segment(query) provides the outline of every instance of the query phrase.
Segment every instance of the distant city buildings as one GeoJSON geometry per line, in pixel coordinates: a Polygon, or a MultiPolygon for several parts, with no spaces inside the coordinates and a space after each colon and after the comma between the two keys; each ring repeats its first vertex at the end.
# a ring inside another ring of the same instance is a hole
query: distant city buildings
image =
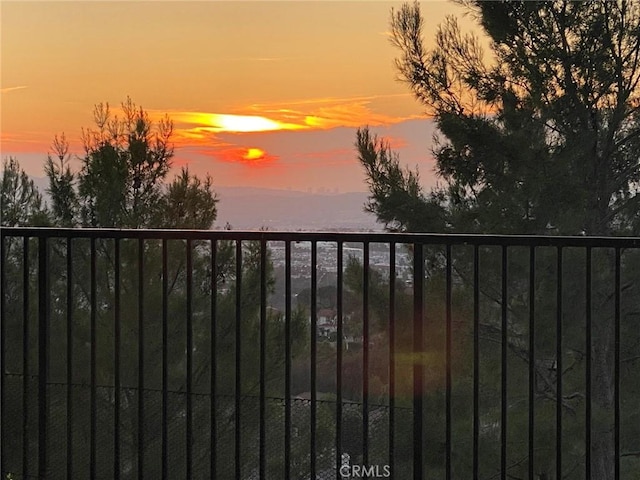
{"type": "MultiPolygon", "coordinates": [[[[317,340],[332,343],[337,342],[338,326],[338,315],[336,302],[337,282],[337,243],[319,242],[317,246],[316,285],[316,312],[317,340]]],[[[311,323],[310,301],[311,283],[311,242],[295,242],[291,248],[291,278],[292,308],[301,307],[307,309],[309,323],[311,323]]],[[[275,291],[270,300],[272,307],[281,311],[285,311],[284,298],[285,246],[283,242],[270,242],[269,247],[275,274],[275,291]]],[[[388,246],[371,244],[369,251],[369,268],[379,272],[383,281],[388,282],[390,267],[390,254],[388,246]]],[[[397,281],[406,286],[411,286],[412,277],[410,253],[399,246],[396,252],[395,272],[397,281]]],[[[343,269],[345,269],[350,256],[363,263],[363,245],[356,243],[343,244],[343,269]]],[[[352,344],[362,344],[361,335],[351,335],[347,326],[343,331],[343,341],[346,349],[352,344]]],[[[342,314],[342,321],[345,326],[355,323],[361,325],[362,320],[354,317],[354,312],[344,310],[342,314]]]]}

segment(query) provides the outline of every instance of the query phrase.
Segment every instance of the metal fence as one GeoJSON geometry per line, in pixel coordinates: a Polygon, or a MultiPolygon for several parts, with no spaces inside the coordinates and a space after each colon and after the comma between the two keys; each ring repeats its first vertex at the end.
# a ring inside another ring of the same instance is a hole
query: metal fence
{"type": "Polygon", "coordinates": [[[637,478],[640,462],[637,440],[640,436],[640,238],[623,238],[355,233],[309,233],[154,230],[3,228],[1,234],[1,478],[296,478],[489,478],[637,478]],[[330,337],[319,334],[328,310],[330,337]]]}

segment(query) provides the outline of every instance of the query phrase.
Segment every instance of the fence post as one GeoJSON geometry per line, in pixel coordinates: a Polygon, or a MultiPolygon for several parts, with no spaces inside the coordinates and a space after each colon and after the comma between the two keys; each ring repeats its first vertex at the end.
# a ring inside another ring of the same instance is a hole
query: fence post
{"type": "Polygon", "coordinates": [[[48,256],[47,239],[44,235],[39,238],[39,253],[38,258],[39,262],[38,273],[38,293],[39,297],[38,306],[39,311],[38,315],[39,319],[38,333],[39,339],[38,377],[39,381],[38,393],[39,425],[39,436],[38,440],[39,448],[38,452],[39,462],[39,477],[46,478],[47,472],[47,419],[48,415],[47,384],[48,375],[49,307],[49,287],[48,256]]]}
{"type": "MultiPolygon", "coordinates": [[[[6,285],[5,260],[6,253],[5,244],[5,238],[3,234],[0,238],[0,432],[3,432],[5,427],[4,420],[5,396],[5,372],[6,364],[5,356],[6,324],[5,307],[6,285]]],[[[3,440],[3,435],[0,433],[0,472],[5,472],[5,446],[3,440]]]]}
{"type": "Polygon", "coordinates": [[[423,395],[424,391],[423,384],[424,369],[422,364],[424,357],[423,353],[424,347],[423,318],[424,268],[423,245],[415,242],[414,247],[413,276],[413,297],[414,314],[413,337],[413,438],[414,445],[413,460],[413,480],[422,480],[423,472],[423,395]]]}

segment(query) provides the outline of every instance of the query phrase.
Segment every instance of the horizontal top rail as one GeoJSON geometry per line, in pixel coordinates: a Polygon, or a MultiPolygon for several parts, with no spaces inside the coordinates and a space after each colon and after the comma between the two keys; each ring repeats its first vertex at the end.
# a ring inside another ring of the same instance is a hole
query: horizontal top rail
{"type": "Polygon", "coordinates": [[[516,246],[583,247],[635,248],[640,248],[640,237],[559,236],[537,235],[454,234],[422,233],[354,232],[265,231],[257,230],[205,230],[85,228],[15,227],[1,227],[0,232],[1,238],[9,237],[64,238],[158,239],[227,240],[302,241],[342,242],[411,243],[449,245],[516,246]]]}

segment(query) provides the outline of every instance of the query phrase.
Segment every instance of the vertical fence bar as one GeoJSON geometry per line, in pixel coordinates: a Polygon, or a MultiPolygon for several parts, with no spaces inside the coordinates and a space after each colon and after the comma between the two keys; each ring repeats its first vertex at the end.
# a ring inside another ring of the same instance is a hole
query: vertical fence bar
{"type": "Polygon", "coordinates": [[[162,250],[161,254],[162,270],[162,375],[162,420],[161,443],[162,458],[161,475],[163,480],[168,479],[168,266],[167,261],[168,251],[168,242],[166,238],[162,240],[162,250]]]}
{"type": "Polygon", "coordinates": [[[446,408],[445,417],[446,415],[446,448],[445,469],[446,479],[450,480],[452,471],[451,456],[452,458],[452,417],[451,406],[452,384],[452,368],[451,361],[452,339],[452,249],[451,244],[446,244],[446,302],[446,355],[445,361],[446,377],[446,392],[445,396],[446,408]]]}
{"type": "Polygon", "coordinates": [[[262,239],[260,243],[260,326],[259,338],[260,340],[260,348],[259,397],[259,475],[260,479],[266,478],[266,426],[265,422],[266,412],[266,342],[267,334],[266,330],[267,326],[267,277],[266,273],[267,265],[267,245],[266,240],[262,239]]]}
{"type": "Polygon", "coordinates": [[[186,344],[186,415],[186,478],[192,478],[193,462],[193,379],[193,317],[192,313],[193,293],[193,274],[192,255],[193,247],[191,238],[186,240],[186,292],[187,296],[186,313],[186,344]]]}
{"type": "Polygon", "coordinates": [[[138,477],[140,479],[144,478],[144,240],[141,238],[138,239],[138,334],[138,403],[137,407],[138,419],[137,457],[138,477]]]}
{"type": "Polygon", "coordinates": [[[120,396],[121,384],[120,371],[121,325],[121,290],[120,249],[120,239],[116,238],[114,248],[114,333],[114,404],[114,462],[113,467],[115,480],[119,480],[120,476],[120,396]]]}
{"type": "Polygon", "coordinates": [[[396,244],[392,242],[389,247],[390,251],[389,259],[389,316],[388,320],[389,338],[389,434],[388,438],[389,452],[389,468],[392,476],[394,476],[395,457],[394,453],[395,441],[395,296],[396,290],[395,286],[396,278],[396,270],[395,266],[396,258],[396,244]]]}
{"type": "Polygon", "coordinates": [[[556,423],[556,478],[561,479],[562,478],[562,397],[563,393],[562,386],[562,375],[563,371],[562,352],[562,291],[563,285],[562,278],[563,274],[562,261],[563,263],[562,247],[557,247],[557,295],[556,302],[557,306],[556,331],[556,380],[557,384],[556,423]]]}
{"type": "Polygon", "coordinates": [[[614,476],[615,480],[620,480],[620,326],[621,314],[620,310],[621,280],[621,252],[619,246],[615,250],[615,310],[614,341],[615,345],[614,350],[614,463],[614,476]]]}
{"type": "Polygon", "coordinates": [[[424,268],[423,245],[415,242],[414,247],[413,272],[413,305],[414,309],[413,342],[413,439],[413,480],[422,480],[423,474],[423,397],[424,369],[422,363],[424,356],[423,322],[424,306],[424,268]]]}
{"type": "Polygon", "coordinates": [[[362,369],[363,377],[362,381],[363,403],[362,427],[363,443],[363,464],[368,466],[369,418],[369,345],[370,341],[369,336],[369,248],[370,246],[368,242],[364,242],[363,247],[363,338],[363,346],[362,369]]]}
{"type": "Polygon", "coordinates": [[[67,342],[66,351],[66,357],[67,361],[66,368],[66,412],[67,416],[66,421],[66,460],[67,480],[73,479],[73,393],[72,385],[73,381],[73,278],[72,247],[72,237],[68,237],[66,247],[66,270],[67,274],[66,297],[66,338],[67,342]]]}
{"type": "Polygon", "coordinates": [[[242,281],[242,241],[238,239],[236,243],[235,255],[236,259],[236,287],[235,310],[236,314],[235,335],[235,476],[236,480],[241,480],[242,467],[241,462],[241,397],[242,393],[241,374],[241,356],[242,352],[241,347],[242,315],[241,309],[242,305],[242,297],[241,293],[242,281]]]}
{"type": "Polygon", "coordinates": [[[586,335],[585,344],[586,356],[585,387],[586,391],[585,414],[585,480],[591,480],[591,459],[592,437],[591,427],[592,409],[592,400],[591,396],[592,386],[591,374],[592,362],[592,329],[591,306],[592,301],[591,296],[592,274],[592,247],[586,247],[586,256],[585,260],[586,264],[585,291],[585,307],[586,335]]]}
{"type": "Polygon", "coordinates": [[[285,447],[285,473],[285,480],[291,480],[291,383],[291,373],[292,363],[291,358],[292,354],[291,341],[291,318],[292,314],[291,301],[291,243],[288,239],[285,243],[285,413],[285,429],[284,433],[285,447]]]}
{"type": "Polygon", "coordinates": [[[29,472],[29,461],[30,437],[28,429],[30,416],[28,407],[30,370],[29,353],[30,327],[29,329],[29,293],[30,288],[29,273],[29,236],[23,237],[23,305],[22,309],[23,315],[23,396],[22,413],[23,411],[22,425],[23,438],[22,465],[22,472],[23,478],[28,478],[29,472]]]}
{"type": "Polygon", "coordinates": [[[479,337],[479,246],[474,244],[473,277],[473,347],[473,452],[472,456],[473,470],[473,479],[478,478],[479,466],[479,337]]]}
{"type": "Polygon", "coordinates": [[[217,433],[216,397],[217,393],[216,385],[217,379],[217,344],[216,340],[217,330],[217,317],[216,313],[217,301],[217,241],[212,239],[210,243],[211,247],[211,255],[210,264],[211,276],[210,293],[211,297],[210,304],[210,316],[211,320],[210,329],[210,419],[211,426],[210,431],[210,478],[213,479],[217,478],[217,447],[216,443],[217,433]]]}
{"type": "Polygon", "coordinates": [[[506,465],[507,455],[507,375],[508,330],[507,315],[507,286],[508,254],[506,246],[502,246],[502,254],[501,267],[502,271],[501,298],[501,432],[500,436],[501,440],[501,480],[507,480],[507,469],[506,465]]]}
{"type": "Polygon", "coordinates": [[[529,401],[528,430],[528,476],[529,480],[534,480],[534,473],[535,409],[535,377],[536,373],[535,364],[535,247],[531,246],[529,250],[529,364],[528,379],[529,383],[528,388],[529,401]]]}
{"type": "Polygon", "coordinates": [[[49,327],[50,313],[49,270],[48,239],[42,235],[39,239],[39,253],[38,257],[39,263],[38,273],[39,317],[39,339],[38,343],[39,349],[38,367],[39,379],[39,392],[38,396],[39,416],[39,444],[38,448],[39,464],[38,473],[41,478],[47,478],[48,473],[47,469],[48,463],[47,440],[48,400],[47,392],[49,349],[49,327]]]}
{"type": "Polygon", "coordinates": [[[311,336],[310,340],[311,352],[310,364],[311,402],[310,435],[310,478],[316,478],[316,442],[317,420],[317,393],[316,389],[317,361],[317,242],[312,240],[311,245],[311,336]]]}
{"type": "Polygon", "coordinates": [[[96,463],[97,459],[96,450],[97,446],[96,441],[97,428],[96,379],[97,372],[96,357],[96,350],[97,346],[96,339],[97,294],[96,289],[96,240],[93,236],[90,240],[90,477],[92,480],[96,478],[96,463]]]}
{"type": "Polygon", "coordinates": [[[0,473],[6,471],[5,446],[3,434],[5,425],[4,419],[5,413],[5,381],[6,359],[6,313],[5,298],[7,294],[6,289],[6,272],[5,267],[6,257],[5,238],[3,234],[0,237],[0,473]]]}
{"type": "Polygon", "coordinates": [[[342,464],[342,413],[343,409],[342,398],[342,375],[343,353],[343,254],[343,242],[337,241],[337,290],[336,294],[337,312],[337,323],[336,380],[336,476],[336,480],[341,480],[343,477],[340,472],[342,464]]]}

